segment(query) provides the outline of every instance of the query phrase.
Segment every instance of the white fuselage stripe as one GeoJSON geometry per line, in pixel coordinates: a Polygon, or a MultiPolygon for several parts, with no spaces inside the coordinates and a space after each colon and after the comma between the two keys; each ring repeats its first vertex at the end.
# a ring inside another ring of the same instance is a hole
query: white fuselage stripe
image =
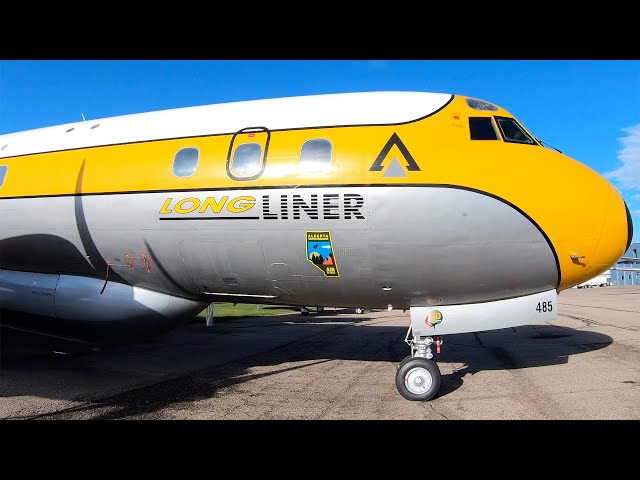
{"type": "Polygon", "coordinates": [[[0,136],[0,158],[38,153],[116,144],[148,141],[160,139],[177,138],[234,133],[247,127],[262,127],[273,130],[361,125],[379,125],[405,123],[430,115],[446,105],[452,98],[451,94],[417,92],[364,92],[349,94],[336,94],[281,98],[180,108],[84,121],[8,134],[0,136]]]}

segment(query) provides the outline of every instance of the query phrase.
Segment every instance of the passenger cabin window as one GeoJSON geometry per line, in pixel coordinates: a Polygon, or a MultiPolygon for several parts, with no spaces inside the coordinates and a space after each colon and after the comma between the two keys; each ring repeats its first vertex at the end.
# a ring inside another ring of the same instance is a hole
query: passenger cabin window
{"type": "Polygon", "coordinates": [[[0,188],[2,187],[5,180],[6,174],[8,170],[8,166],[4,165],[0,165],[0,188]]]}
{"type": "Polygon", "coordinates": [[[261,172],[262,164],[262,146],[257,143],[245,143],[238,146],[234,153],[231,164],[231,170],[234,176],[240,179],[249,179],[256,176],[261,172]]]}
{"type": "Polygon", "coordinates": [[[322,139],[313,139],[305,142],[301,148],[300,159],[300,164],[302,172],[320,172],[329,170],[332,159],[332,145],[328,140],[322,139]]]}
{"type": "Polygon", "coordinates": [[[199,156],[199,149],[192,147],[187,147],[179,150],[174,157],[173,170],[174,175],[178,177],[190,177],[196,172],[199,156]]]}
{"type": "Polygon", "coordinates": [[[469,117],[470,136],[471,140],[500,140],[491,117],[469,117]]]}
{"type": "Polygon", "coordinates": [[[503,137],[506,142],[511,142],[527,144],[538,145],[513,118],[503,117],[495,117],[503,137]]]}

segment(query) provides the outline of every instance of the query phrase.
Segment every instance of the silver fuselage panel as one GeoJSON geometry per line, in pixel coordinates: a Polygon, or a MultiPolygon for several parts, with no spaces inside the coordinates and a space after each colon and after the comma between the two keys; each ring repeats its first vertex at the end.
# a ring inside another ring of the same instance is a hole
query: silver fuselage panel
{"type": "MultiPolygon", "coordinates": [[[[9,288],[23,272],[93,278],[90,289],[101,289],[105,280],[198,302],[233,301],[233,294],[243,295],[236,301],[301,305],[361,306],[369,308],[403,308],[441,304],[451,305],[505,299],[556,289],[559,273],[554,252],[536,224],[515,207],[495,197],[468,189],[436,186],[388,186],[314,187],[112,194],[3,199],[0,220],[0,288],[9,288]],[[329,232],[337,274],[331,275],[310,260],[306,232],[329,232]]],[[[42,294],[42,311],[50,310],[46,294],[42,294]]],[[[2,301],[6,307],[12,294],[4,292],[2,301]]]]}

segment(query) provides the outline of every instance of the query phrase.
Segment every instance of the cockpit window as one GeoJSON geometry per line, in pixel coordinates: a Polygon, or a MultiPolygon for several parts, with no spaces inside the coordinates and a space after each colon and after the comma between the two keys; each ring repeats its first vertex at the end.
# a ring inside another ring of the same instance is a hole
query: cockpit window
{"type": "Polygon", "coordinates": [[[500,140],[491,117],[469,117],[470,136],[471,140],[500,140]]]}
{"type": "Polygon", "coordinates": [[[505,117],[495,117],[503,137],[506,142],[511,142],[527,144],[538,145],[513,118],[505,117]]]}
{"type": "Polygon", "coordinates": [[[471,98],[466,98],[466,102],[469,107],[476,110],[497,111],[498,107],[488,102],[482,100],[471,98]]]}

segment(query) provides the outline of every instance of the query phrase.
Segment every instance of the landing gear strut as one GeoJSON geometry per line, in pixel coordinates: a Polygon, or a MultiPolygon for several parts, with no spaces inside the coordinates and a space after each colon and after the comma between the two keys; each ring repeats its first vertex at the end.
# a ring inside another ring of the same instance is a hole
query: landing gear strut
{"type": "Polygon", "coordinates": [[[400,394],[406,399],[416,401],[424,401],[429,400],[435,396],[440,388],[441,380],[440,370],[435,362],[431,360],[433,356],[431,349],[431,345],[435,343],[439,352],[441,341],[437,336],[437,341],[429,336],[413,336],[409,341],[409,337],[412,332],[412,328],[410,325],[405,341],[411,348],[411,355],[402,360],[398,367],[396,375],[396,386],[400,394]]]}

